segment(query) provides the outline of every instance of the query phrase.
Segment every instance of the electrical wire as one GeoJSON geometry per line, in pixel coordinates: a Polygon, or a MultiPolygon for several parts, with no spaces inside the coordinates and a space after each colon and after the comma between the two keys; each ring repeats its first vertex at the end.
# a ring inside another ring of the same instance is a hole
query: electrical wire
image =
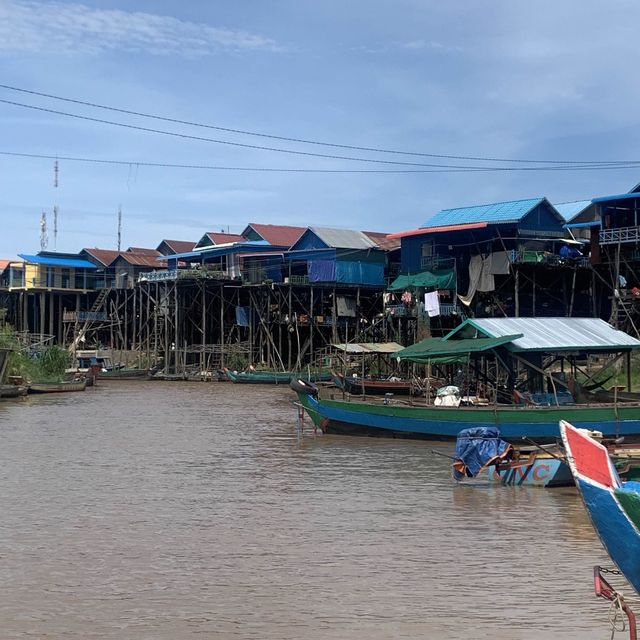
{"type": "MultiPolygon", "coordinates": [[[[443,164],[407,162],[325,154],[263,146],[216,139],[162,130],[81,115],[18,102],[0,99],[0,103],[43,112],[129,129],[184,139],[206,142],[258,150],[263,150],[300,156],[361,162],[386,165],[417,167],[430,167],[444,169],[486,171],[496,170],[496,167],[481,167],[465,165],[449,165],[443,164]]],[[[629,161],[625,163],[606,163],[582,165],[553,165],[545,167],[501,167],[497,169],[503,171],[516,170],[557,170],[581,168],[589,169],[630,168],[640,166],[640,161],[629,161]]]]}
{"type": "Polygon", "coordinates": [[[499,162],[541,164],[566,164],[579,165],[602,164],[626,164],[633,161],[597,161],[553,160],[514,159],[495,157],[428,153],[424,152],[415,152],[327,142],[294,137],[281,136],[184,120],[162,116],[65,97],[3,84],[0,84],[0,88],[32,95],[110,111],[172,123],[209,129],[244,135],[297,143],[369,152],[458,160],[486,162],[499,162]]]}
{"type": "Polygon", "coordinates": [[[362,174],[411,174],[444,173],[500,172],[519,171],[562,171],[624,170],[638,168],[640,163],[626,166],[578,166],[556,167],[479,167],[455,169],[443,168],[435,169],[325,169],[303,168],[251,167],[187,164],[164,162],[154,162],[131,160],[118,160],[41,154],[6,151],[0,151],[0,155],[7,156],[37,159],[56,160],[85,163],[160,168],[171,168],[222,171],[287,173],[362,174]]]}

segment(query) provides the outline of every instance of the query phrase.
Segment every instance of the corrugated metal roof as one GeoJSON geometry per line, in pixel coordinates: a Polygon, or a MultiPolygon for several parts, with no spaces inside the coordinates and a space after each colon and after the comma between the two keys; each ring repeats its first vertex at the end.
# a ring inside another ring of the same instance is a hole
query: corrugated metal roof
{"type": "Polygon", "coordinates": [[[485,222],[473,223],[453,225],[438,227],[425,227],[413,230],[403,232],[399,232],[391,234],[387,237],[394,239],[399,239],[412,236],[421,235],[429,233],[438,233],[450,231],[467,230],[481,228],[486,228],[489,224],[485,222]]]}
{"type": "Polygon", "coordinates": [[[168,240],[164,239],[158,246],[157,251],[164,244],[175,253],[183,253],[192,251],[196,243],[192,241],[184,241],[168,240]]]}
{"type": "Polygon", "coordinates": [[[584,200],[580,201],[576,201],[554,204],[554,207],[568,223],[573,218],[581,213],[592,204],[591,200],[584,200]]]}
{"type": "Polygon", "coordinates": [[[514,351],[530,350],[535,351],[558,351],[622,349],[629,348],[640,348],[640,341],[625,333],[614,328],[603,320],[596,318],[567,318],[556,317],[552,318],[476,318],[465,321],[461,327],[468,324],[478,327],[482,332],[491,337],[500,337],[520,333],[524,336],[512,341],[508,348],[514,351]]]}
{"type": "Polygon", "coordinates": [[[381,232],[376,232],[364,231],[363,233],[374,242],[375,242],[378,248],[385,251],[393,251],[399,249],[401,245],[400,238],[393,236],[395,235],[381,232]]]}
{"type": "Polygon", "coordinates": [[[640,198],[640,193],[635,192],[631,193],[604,196],[591,199],[593,203],[598,203],[611,201],[618,200],[636,199],[640,198]]]}
{"type": "Polygon", "coordinates": [[[299,239],[306,229],[305,227],[282,225],[267,224],[249,223],[248,227],[252,228],[266,241],[270,244],[275,246],[290,247],[299,239]]]}
{"type": "Polygon", "coordinates": [[[158,252],[153,254],[147,253],[143,254],[139,254],[127,251],[119,254],[119,258],[121,258],[129,264],[133,266],[146,266],[154,268],[164,268],[166,265],[166,259],[163,255],[163,260],[158,260],[158,256],[162,256],[158,252]]]}
{"type": "Polygon", "coordinates": [[[421,363],[427,363],[430,359],[435,357],[450,356],[472,353],[477,353],[495,348],[513,341],[514,339],[518,338],[523,334],[516,334],[487,338],[475,338],[444,340],[440,338],[428,338],[404,349],[396,354],[397,359],[403,359],[421,363]]]}
{"type": "Polygon", "coordinates": [[[394,342],[389,342],[385,343],[350,343],[346,344],[342,343],[338,343],[332,344],[333,347],[339,350],[349,353],[379,353],[388,354],[395,353],[404,349],[404,347],[398,343],[394,342]]]}
{"type": "Polygon", "coordinates": [[[125,253],[134,253],[140,255],[150,255],[157,256],[161,254],[155,249],[151,248],[133,247],[129,247],[125,253]]]}
{"type": "Polygon", "coordinates": [[[517,222],[538,205],[546,200],[542,197],[537,198],[512,201],[441,210],[430,219],[426,221],[423,227],[436,227],[480,222],[497,223],[517,222]]]}
{"type": "Polygon", "coordinates": [[[206,235],[215,245],[232,243],[233,242],[241,242],[246,240],[244,237],[238,234],[223,233],[211,232],[207,232],[206,235]]]}
{"type": "Polygon", "coordinates": [[[22,258],[27,262],[33,264],[39,264],[47,266],[53,266],[92,269],[96,269],[96,266],[92,262],[79,258],[59,258],[48,256],[43,256],[23,254],[18,254],[20,258],[22,258]]]}
{"type": "Polygon", "coordinates": [[[91,256],[105,267],[110,265],[120,254],[117,250],[108,250],[93,248],[84,248],[82,251],[91,256]]]}
{"type": "Polygon", "coordinates": [[[326,244],[330,247],[335,248],[360,249],[369,249],[377,247],[376,243],[361,231],[319,227],[310,227],[311,231],[326,244]]]}
{"type": "Polygon", "coordinates": [[[4,259],[0,259],[0,274],[3,273],[6,268],[10,265],[12,261],[10,260],[4,259]]]}

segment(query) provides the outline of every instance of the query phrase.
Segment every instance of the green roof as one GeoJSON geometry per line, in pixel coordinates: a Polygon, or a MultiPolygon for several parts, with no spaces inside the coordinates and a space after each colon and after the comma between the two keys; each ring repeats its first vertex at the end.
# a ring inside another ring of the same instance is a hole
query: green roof
{"type": "Polygon", "coordinates": [[[439,338],[427,338],[395,354],[398,359],[421,363],[427,363],[439,357],[450,357],[486,351],[508,343],[522,336],[522,333],[494,338],[474,338],[455,340],[456,339],[447,340],[439,338]]]}
{"type": "Polygon", "coordinates": [[[410,288],[422,288],[455,289],[455,274],[453,269],[448,269],[434,272],[426,271],[418,273],[412,275],[408,274],[399,275],[388,288],[392,291],[404,290],[410,288]]]}

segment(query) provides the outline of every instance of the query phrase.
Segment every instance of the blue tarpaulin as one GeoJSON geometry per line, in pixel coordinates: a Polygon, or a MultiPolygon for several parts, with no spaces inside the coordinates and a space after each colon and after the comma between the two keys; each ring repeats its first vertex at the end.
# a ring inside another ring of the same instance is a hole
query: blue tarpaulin
{"type": "Polygon", "coordinates": [[[500,438],[500,433],[497,427],[476,427],[460,431],[457,438],[453,467],[453,475],[456,480],[460,480],[466,477],[475,477],[484,466],[506,459],[512,454],[513,449],[511,445],[500,438]]]}
{"type": "Polygon", "coordinates": [[[244,327],[250,327],[249,317],[250,319],[250,308],[243,306],[235,306],[236,316],[236,325],[244,327]]]}
{"type": "Polygon", "coordinates": [[[308,276],[310,282],[336,282],[336,261],[332,259],[324,260],[326,259],[316,259],[312,260],[308,260],[308,276]]]}
{"type": "Polygon", "coordinates": [[[379,285],[384,284],[384,264],[382,263],[359,261],[350,261],[338,260],[336,264],[336,282],[348,284],[379,285]]]}

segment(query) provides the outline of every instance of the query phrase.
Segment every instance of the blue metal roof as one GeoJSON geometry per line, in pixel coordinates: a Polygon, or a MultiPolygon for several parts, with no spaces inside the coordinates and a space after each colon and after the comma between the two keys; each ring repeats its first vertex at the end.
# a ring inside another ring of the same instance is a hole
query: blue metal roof
{"type": "Polygon", "coordinates": [[[90,269],[94,270],[97,269],[96,265],[86,260],[78,258],[56,258],[48,256],[43,256],[23,254],[18,254],[20,258],[24,259],[26,263],[39,264],[47,266],[52,266],[76,268],[90,269]]]}
{"type": "Polygon", "coordinates": [[[640,193],[634,192],[635,193],[630,193],[614,195],[599,197],[593,199],[592,202],[596,203],[612,201],[617,200],[623,200],[627,199],[640,198],[640,193]]]}
{"type": "Polygon", "coordinates": [[[518,222],[535,207],[544,202],[544,197],[505,202],[442,210],[426,222],[422,227],[432,227],[481,222],[496,223],[518,222]]]}
{"type": "Polygon", "coordinates": [[[554,204],[554,206],[564,219],[568,222],[577,215],[581,213],[592,204],[592,200],[581,200],[583,201],[563,202],[565,203],[554,204]]]}

